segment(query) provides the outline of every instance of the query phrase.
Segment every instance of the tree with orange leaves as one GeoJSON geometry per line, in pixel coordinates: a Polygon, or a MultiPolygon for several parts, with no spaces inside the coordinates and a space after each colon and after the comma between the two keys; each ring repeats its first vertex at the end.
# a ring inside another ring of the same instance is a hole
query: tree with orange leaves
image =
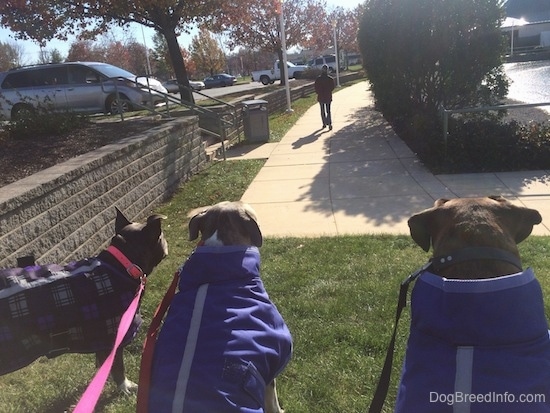
{"type": "Polygon", "coordinates": [[[357,32],[360,18],[362,14],[363,6],[359,5],[354,9],[345,9],[341,7],[337,7],[331,10],[323,16],[323,18],[318,20],[318,24],[313,28],[312,34],[302,45],[309,48],[315,52],[320,53],[327,49],[329,46],[334,47],[334,29],[336,30],[339,54],[345,54],[351,52],[358,52],[357,32]],[[336,28],[333,27],[336,23],[336,28]]]}
{"type": "MultiPolygon", "coordinates": [[[[231,50],[238,46],[258,50],[267,51],[278,55],[279,60],[282,61],[282,50],[280,32],[280,20],[281,0],[249,0],[245,2],[238,0],[226,0],[216,14],[211,17],[208,27],[214,32],[227,34],[229,40],[228,45],[231,50]]],[[[303,44],[313,31],[314,27],[322,21],[325,14],[326,5],[324,0],[285,0],[282,7],[284,15],[285,27],[285,41],[287,48],[303,44]]],[[[281,85],[286,80],[281,76],[281,85]]]]}
{"type": "MultiPolygon", "coordinates": [[[[91,38],[108,30],[113,25],[122,26],[134,22],[154,29],[166,39],[170,56],[178,83],[188,86],[188,77],[183,57],[177,39],[178,35],[189,30],[190,26],[201,21],[221,8],[222,0],[90,0],[84,1],[76,0],[4,0],[0,2],[0,25],[10,28],[22,39],[31,39],[42,42],[55,38],[64,40],[70,35],[78,35],[84,38],[91,38]]],[[[182,100],[193,101],[191,89],[181,89],[182,100]]]]}

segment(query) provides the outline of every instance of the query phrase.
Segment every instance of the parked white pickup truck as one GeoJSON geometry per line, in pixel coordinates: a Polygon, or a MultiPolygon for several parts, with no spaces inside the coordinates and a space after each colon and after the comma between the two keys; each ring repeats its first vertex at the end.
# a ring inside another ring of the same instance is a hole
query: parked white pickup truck
{"type": "MultiPolygon", "coordinates": [[[[273,69],[257,71],[252,72],[252,81],[258,81],[265,85],[273,83],[277,80],[281,79],[281,72],[279,66],[279,60],[275,61],[273,69]]],[[[290,62],[287,62],[288,74],[288,78],[300,78],[301,74],[309,67],[304,65],[296,65],[290,62]]]]}

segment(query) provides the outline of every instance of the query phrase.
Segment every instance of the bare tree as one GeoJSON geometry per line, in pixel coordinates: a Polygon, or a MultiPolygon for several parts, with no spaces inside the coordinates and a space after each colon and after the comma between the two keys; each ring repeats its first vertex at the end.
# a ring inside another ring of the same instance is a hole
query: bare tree
{"type": "Polygon", "coordinates": [[[21,66],[25,63],[23,59],[24,52],[23,47],[15,43],[8,43],[0,42],[0,71],[5,71],[15,67],[21,66]]]}

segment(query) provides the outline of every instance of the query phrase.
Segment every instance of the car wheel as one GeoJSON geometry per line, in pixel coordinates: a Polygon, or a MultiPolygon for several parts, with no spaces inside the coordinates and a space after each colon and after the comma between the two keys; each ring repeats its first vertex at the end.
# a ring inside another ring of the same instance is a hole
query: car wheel
{"type": "Polygon", "coordinates": [[[132,110],[130,103],[125,95],[119,94],[119,100],[117,100],[116,95],[111,95],[107,98],[106,103],[106,111],[111,114],[118,114],[127,112],[132,110]]]}
{"type": "Polygon", "coordinates": [[[260,82],[264,85],[268,85],[270,83],[270,79],[269,76],[263,75],[262,77],[261,75],[260,82]]]}
{"type": "Polygon", "coordinates": [[[36,111],[35,108],[30,105],[26,104],[18,104],[14,105],[11,111],[11,119],[16,121],[19,120],[27,118],[35,114],[36,111]]]}
{"type": "Polygon", "coordinates": [[[294,73],[294,78],[297,79],[301,79],[302,77],[302,72],[300,71],[294,73]]]}

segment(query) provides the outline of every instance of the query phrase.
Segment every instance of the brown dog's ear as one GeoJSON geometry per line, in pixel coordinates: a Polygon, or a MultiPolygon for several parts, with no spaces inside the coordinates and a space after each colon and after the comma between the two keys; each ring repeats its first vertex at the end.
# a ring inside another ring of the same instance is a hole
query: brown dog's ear
{"type": "Polygon", "coordinates": [[[246,214],[250,219],[245,221],[245,223],[247,232],[250,236],[251,241],[253,245],[257,247],[261,247],[263,243],[262,235],[258,225],[256,221],[256,217],[252,215],[246,210],[246,214]]]}
{"type": "Polygon", "coordinates": [[[117,207],[115,207],[117,215],[116,214],[115,225],[115,233],[119,234],[121,230],[128,225],[132,224],[131,223],[117,207]]]}
{"type": "Polygon", "coordinates": [[[207,211],[207,209],[206,209],[201,212],[193,216],[189,222],[189,241],[192,241],[198,238],[201,225],[203,219],[207,211]]]}
{"type": "Polygon", "coordinates": [[[537,210],[515,205],[505,198],[501,196],[496,196],[492,195],[488,197],[499,202],[504,206],[506,224],[510,230],[516,244],[517,244],[526,239],[531,233],[534,225],[540,224],[542,222],[542,218],[540,214],[537,210]]]}
{"type": "Polygon", "coordinates": [[[528,237],[531,233],[534,225],[540,224],[542,222],[542,218],[540,214],[537,210],[521,207],[514,207],[515,212],[515,220],[514,220],[517,225],[517,230],[514,237],[515,242],[519,243],[528,237]]]}
{"type": "Polygon", "coordinates": [[[431,229],[431,225],[436,209],[446,203],[449,199],[441,198],[434,202],[434,206],[414,215],[407,221],[410,229],[410,234],[412,238],[424,251],[428,252],[432,242],[431,229]]]}
{"type": "Polygon", "coordinates": [[[412,238],[424,251],[428,252],[430,248],[431,244],[431,234],[429,228],[429,224],[431,220],[431,216],[435,210],[431,209],[414,215],[408,220],[408,224],[410,229],[410,234],[412,238]]]}

